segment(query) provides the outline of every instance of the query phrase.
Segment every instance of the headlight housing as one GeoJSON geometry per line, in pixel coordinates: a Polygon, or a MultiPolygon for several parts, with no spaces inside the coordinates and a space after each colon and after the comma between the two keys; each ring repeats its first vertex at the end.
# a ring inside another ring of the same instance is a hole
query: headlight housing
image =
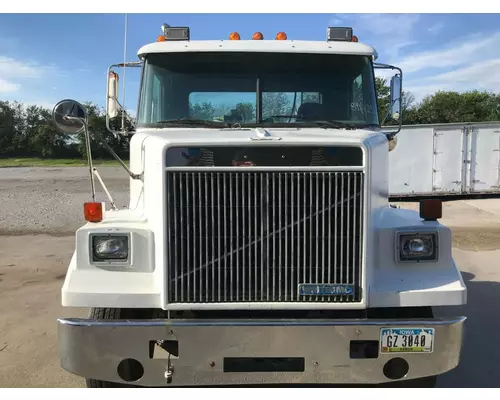
{"type": "Polygon", "coordinates": [[[397,255],[399,262],[432,262],[438,260],[438,232],[413,232],[411,233],[399,233],[397,236],[397,255]]]}
{"type": "Polygon", "coordinates": [[[128,262],[130,256],[129,241],[129,235],[107,235],[92,235],[91,240],[91,256],[93,262],[128,262]]]}

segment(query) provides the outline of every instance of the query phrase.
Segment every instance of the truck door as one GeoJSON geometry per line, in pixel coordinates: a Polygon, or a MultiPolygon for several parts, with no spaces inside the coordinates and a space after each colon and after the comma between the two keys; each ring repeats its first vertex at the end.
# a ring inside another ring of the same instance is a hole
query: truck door
{"type": "Polygon", "coordinates": [[[467,165],[469,178],[467,192],[474,193],[479,193],[500,192],[500,126],[487,126],[472,126],[468,127],[468,137],[469,151],[467,165]]]}
{"type": "Polygon", "coordinates": [[[466,166],[467,146],[466,131],[463,126],[452,126],[448,127],[436,127],[434,130],[433,153],[434,160],[433,173],[433,186],[432,190],[434,194],[457,194],[464,191],[466,186],[466,166]]]}

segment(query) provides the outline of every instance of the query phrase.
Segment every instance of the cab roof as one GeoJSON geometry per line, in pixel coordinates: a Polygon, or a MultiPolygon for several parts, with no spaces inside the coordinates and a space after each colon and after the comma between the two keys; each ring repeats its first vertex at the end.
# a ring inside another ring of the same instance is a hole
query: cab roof
{"type": "Polygon", "coordinates": [[[375,61],[378,55],[375,49],[368,45],[357,42],[333,41],[306,41],[284,40],[217,40],[195,41],[192,40],[188,41],[164,41],[148,44],[142,47],[138,52],[138,57],[142,60],[147,54],[158,53],[201,52],[258,52],[281,53],[300,53],[323,54],[359,55],[372,57],[375,61]]]}

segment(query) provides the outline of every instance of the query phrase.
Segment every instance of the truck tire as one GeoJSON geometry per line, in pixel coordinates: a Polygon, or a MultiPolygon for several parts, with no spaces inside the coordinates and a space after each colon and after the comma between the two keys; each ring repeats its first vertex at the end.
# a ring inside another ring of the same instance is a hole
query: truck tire
{"type": "MultiPolygon", "coordinates": [[[[118,308],[94,308],[90,310],[89,317],[91,319],[108,320],[121,319],[123,310],[118,308]]],[[[124,388],[137,387],[133,385],[122,384],[113,382],[104,381],[93,379],[85,379],[87,388],[124,388]]]]}

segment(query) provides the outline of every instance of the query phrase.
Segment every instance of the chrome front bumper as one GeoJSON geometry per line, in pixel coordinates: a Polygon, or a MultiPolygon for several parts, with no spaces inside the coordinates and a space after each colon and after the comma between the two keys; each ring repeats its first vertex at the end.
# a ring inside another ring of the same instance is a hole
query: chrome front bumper
{"type": "Polygon", "coordinates": [[[135,380],[127,383],[142,386],[192,386],[270,384],[373,384],[391,382],[384,374],[384,365],[393,358],[402,358],[408,363],[409,369],[403,380],[442,374],[456,367],[459,362],[465,317],[424,320],[233,320],[229,321],[189,320],[116,320],[108,321],[81,319],[58,319],[59,351],[62,367],[69,372],[83,377],[113,382],[126,383],[119,375],[135,380]],[[381,328],[397,328],[418,327],[435,328],[434,346],[432,353],[418,354],[380,353],[378,346],[381,328]],[[353,340],[357,343],[371,341],[377,351],[371,351],[370,358],[353,357],[353,340]],[[152,349],[157,341],[167,341],[172,355],[165,352],[162,358],[152,358],[152,349]],[[130,363],[135,363],[143,373],[139,379],[123,372],[130,363]],[[249,369],[249,358],[259,358],[256,369],[249,369]],[[267,363],[264,358],[274,358],[267,363]]]}

